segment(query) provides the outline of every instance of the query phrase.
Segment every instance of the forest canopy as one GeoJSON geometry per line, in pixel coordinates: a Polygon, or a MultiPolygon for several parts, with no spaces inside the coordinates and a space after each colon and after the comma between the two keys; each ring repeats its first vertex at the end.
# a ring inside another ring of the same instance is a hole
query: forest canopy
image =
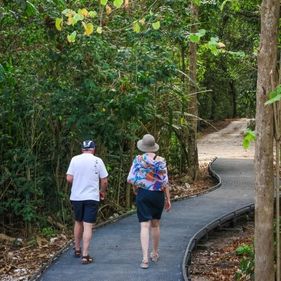
{"type": "MultiPolygon", "coordinates": [[[[260,27],[259,8],[260,1],[235,1],[196,0],[199,11],[197,32],[191,33],[190,3],[184,0],[140,1],[103,0],[99,1],[29,0],[1,0],[0,5],[0,148],[1,153],[0,172],[0,211],[2,225],[19,223],[26,228],[27,233],[48,224],[47,217],[66,223],[70,220],[69,188],[65,180],[65,174],[69,161],[73,155],[79,153],[80,143],[83,139],[94,139],[97,143],[97,154],[103,158],[110,174],[109,206],[103,215],[130,209],[132,204],[130,190],[126,183],[126,178],[132,157],[136,154],[135,141],[145,133],[150,132],[155,136],[168,163],[171,173],[184,173],[188,167],[188,152],[183,133],[189,126],[188,104],[191,94],[188,87],[189,47],[191,42],[197,44],[197,75],[198,119],[211,120],[239,117],[255,117],[256,63],[260,27]]],[[[199,128],[205,122],[199,121],[199,128]]]]}

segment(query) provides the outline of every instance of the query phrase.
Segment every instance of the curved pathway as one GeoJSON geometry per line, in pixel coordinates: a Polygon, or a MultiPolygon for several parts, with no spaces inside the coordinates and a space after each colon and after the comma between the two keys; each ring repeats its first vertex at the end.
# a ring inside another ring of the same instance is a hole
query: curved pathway
{"type": "Polygon", "coordinates": [[[198,155],[200,162],[209,162],[216,157],[220,159],[254,159],[254,151],[255,147],[253,142],[247,150],[244,149],[242,145],[243,137],[244,134],[247,129],[247,126],[251,119],[242,118],[244,119],[239,119],[233,120],[224,128],[218,131],[208,134],[204,136],[198,140],[198,155]]]}
{"type": "Polygon", "coordinates": [[[59,257],[41,276],[38,280],[45,281],[158,281],[183,281],[182,264],[186,247],[193,236],[197,232],[210,222],[216,219],[254,202],[254,183],[253,160],[225,159],[218,159],[213,164],[213,169],[221,178],[222,182],[222,186],[214,191],[203,195],[172,203],[172,211],[163,215],[161,230],[160,259],[157,264],[152,264],[146,271],[138,267],[141,259],[141,252],[139,238],[139,227],[136,215],[132,215],[116,222],[97,229],[94,234],[90,252],[96,259],[95,263],[87,265],[81,265],[80,260],[74,258],[72,249],[68,250],[59,257]]]}

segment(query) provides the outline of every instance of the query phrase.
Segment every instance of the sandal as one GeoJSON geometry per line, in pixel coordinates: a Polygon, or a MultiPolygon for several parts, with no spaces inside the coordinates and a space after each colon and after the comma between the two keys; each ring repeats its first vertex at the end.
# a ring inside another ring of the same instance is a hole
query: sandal
{"type": "Polygon", "coordinates": [[[150,257],[153,262],[158,262],[159,258],[160,258],[159,253],[155,254],[152,253],[154,252],[151,252],[150,257]]]}
{"type": "Polygon", "coordinates": [[[74,252],[74,257],[77,258],[81,257],[81,248],[77,250],[78,249],[73,248],[74,252]]]}
{"type": "Polygon", "coordinates": [[[85,256],[82,256],[81,261],[82,264],[89,264],[93,262],[95,260],[89,255],[85,256]]]}
{"type": "Polygon", "coordinates": [[[146,269],[150,266],[149,265],[148,261],[145,261],[143,259],[140,265],[140,266],[142,269],[146,269]]]}

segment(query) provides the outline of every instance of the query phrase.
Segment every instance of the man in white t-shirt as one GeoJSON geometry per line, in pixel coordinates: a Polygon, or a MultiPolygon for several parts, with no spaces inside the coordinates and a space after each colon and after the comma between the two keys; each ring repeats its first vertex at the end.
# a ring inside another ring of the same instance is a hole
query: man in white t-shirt
{"type": "Polygon", "coordinates": [[[82,142],[82,153],[72,158],[66,174],[67,174],[66,178],[68,183],[72,185],[70,198],[74,213],[75,218],[74,233],[75,242],[74,255],[76,257],[81,257],[82,264],[88,264],[93,262],[93,258],[89,255],[89,248],[92,235],[92,229],[97,217],[98,207],[100,199],[103,200],[105,197],[108,184],[108,173],[102,159],[94,155],[95,151],[95,143],[91,140],[87,140],[82,142]],[[83,239],[83,248],[82,253],[80,243],[83,239]]]}

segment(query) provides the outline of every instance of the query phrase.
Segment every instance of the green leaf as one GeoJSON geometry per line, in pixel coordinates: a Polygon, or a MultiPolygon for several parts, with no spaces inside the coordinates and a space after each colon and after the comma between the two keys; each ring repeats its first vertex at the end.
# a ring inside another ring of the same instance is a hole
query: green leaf
{"type": "Polygon", "coordinates": [[[82,22],[84,29],[84,35],[89,36],[93,33],[94,29],[94,27],[92,23],[88,23],[82,22]]]}
{"type": "Polygon", "coordinates": [[[219,38],[217,37],[211,37],[210,41],[207,44],[208,49],[215,55],[218,55],[219,53],[219,48],[218,50],[217,45],[219,38]]]}
{"type": "Polygon", "coordinates": [[[231,8],[235,11],[237,12],[240,11],[241,7],[241,5],[239,1],[241,0],[232,0],[231,4],[231,8]]]}
{"type": "Polygon", "coordinates": [[[61,31],[62,30],[63,20],[62,18],[56,18],[55,22],[55,26],[58,31],[61,31]]]}
{"type": "Polygon", "coordinates": [[[201,0],[192,0],[192,1],[195,5],[200,6],[201,0]]]}
{"type": "Polygon", "coordinates": [[[208,41],[212,44],[217,44],[217,43],[219,39],[218,37],[211,37],[210,41],[208,41]]]}
{"type": "Polygon", "coordinates": [[[114,0],[113,4],[116,8],[120,8],[122,6],[123,2],[123,0],[114,0]]]}
{"type": "Polygon", "coordinates": [[[220,9],[222,12],[224,8],[227,3],[231,1],[232,0],[226,0],[221,4],[220,9]]]}
{"type": "Polygon", "coordinates": [[[98,34],[102,34],[103,31],[101,26],[97,27],[97,30],[96,30],[98,34]]]}
{"type": "Polygon", "coordinates": [[[39,13],[37,9],[30,1],[26,1],[26,8],[25,13],[26,11],[27,16],[32,16],[38,13],[39,13]]]}
{"type": "Polygon", "coordinates": [[[240,5],[239,0],[227,0],[223,1],[223,2],[220,7],[220,9],[222,12],[228,2],[229,3],[232,5],[230,6],[231,10],[237,11],[236,12],[240,10],[240,5]]]}
{"type": "Polygon", "coordinates": [[[106,6],[106,5],[108,1],[109,0],[102,0],[100,1],[101,5],[106,6]]]}
{"type": "Polygon", "coordinates": [[[276,102],[281,101],[281,85],[278,85],[273,91],[269,93],[269,99],[266,103],[265,101],[265,105],[267,105],[272,104],[276,102]]]}
{"type": "Polygon", "coordinates": [[[236,254],[241,255],[250,255],[253,251],[252,247],[251,246],[246,244],[243,244],[236,249],[236,254]]]}
{"type": "Polygon", "coordinates": [[[192,43],[199,43],[200,41],[200,36],[199,36],[196,34],[191,34],[190,33],[189,38],[192,43]]]}
{"type": "Polygon", "coordinates": [[[199,43],[201,38],[202,37],[206,34],[206,30],[205,29],[201,29],[196,33],[191,33],[189,36],[190,41],[194,43],[199,43]]]}
{"type": "Polygon", "coordinates": [[[160,27],[160,21],[157,21],[153,23],[152,22],[152,26],[154,30],[158,30],[160,27]]]}
{"type": "Polygon", "coordinates": [[[83,16],[84,17],[88,17],[89,15],[89,13],[86,8],[82,8],[84,9],[78,9],[78,13],[77,11],[78,14],[83,16]]]}
{"type": "Polygon", "coordinates": [[[180,117],[180,125],[182,126],[186,124],[186,121],[184,117],[180,117]]]}
{"type": "Polygon", "coordinates": [[[256,136],[255,132],[249,129],[248,129],[245,134],[243,139],[243,143],[242,144],[244,149],[248,149],[250,145],[250,143],[256,140],[256,136]]]}
{"type": "Polygon", "coordinates": [[[77,23],[77,19],[73,18],[75,17],[69,16],[67,21],[67,25],[72,25],[73,26],[77,23]]]}
{"type": "Polygon", "coordinates": [[[206,34],[206,30],[204,29],[200,29],[196,34],[201,37],[202,37],[206,34]]]}
{"type": "Polygon", "coordinates": [[[137,33],[141,32],[140,31],[140,26],[138,22],[134,22],[133,25],[133,31],[137,33]]]}
{"type": "Polygon", "coordinates": [[[62,11],[62,14],[66,16],[66,17],[73,16],[75,15],[75,11],[74,11],[70,9],[66,9],[62,11]]]}
{"type": "Polygon", "coordinates": [[[276,102],[281,101],[281,94],[278,95],[273,98],[272,98],[265,103],[265,105],[267,105],[272,104],[276,102]]]}
{"type": "Polygon", "coordinates": [[[89,17],[93,18],[97,16],[97,12],[95,11],[90,11],[89,13],[89,17]]]}
{"type": "Polygon", "coordinates": [[[69,43],[74,43],[76,38],[77,33],[76,32],[75,30],[74,32],[73,32],[69,35],[67,35],[67,39],[69,43]]]}
{"type": "Polygon", "coordinates": [[[78,21],[82,21],[84,18],[84,16],[80,14],[76,13],[73,18],[73,20],[75,23],[75,25],[78,21]]]}

